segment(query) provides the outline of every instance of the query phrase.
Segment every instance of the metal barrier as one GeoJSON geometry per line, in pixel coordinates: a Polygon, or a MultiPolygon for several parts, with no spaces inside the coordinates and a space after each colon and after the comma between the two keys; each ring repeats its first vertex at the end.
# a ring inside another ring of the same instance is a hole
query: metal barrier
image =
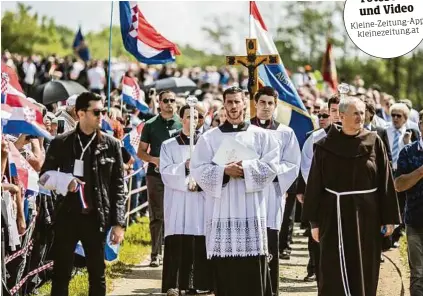
{"type": "MultiPolygon", "coordinates": [[[[147,186],[143,186],[141,187],[128,192],[127,197],[126,195],[125,203],[127,203],[127,210],[125,214],[126,222],[126,227],[130,226],[129,225],[129,221],[130,215],[139,211],[148,206],[148,201],[132,210],[130,210],[131,208],[131,196],[134,194],[136,194],[146,190],[147,188],[147,186]]],[[[130,178],[129,181],[129,185],[128,183],[129,188],[132,188],[132,182],[133,178],[130,178]]],[[[132,176],[136,174],[137,173],[134,173],[130,175],[128,176],[132,176]]]]}

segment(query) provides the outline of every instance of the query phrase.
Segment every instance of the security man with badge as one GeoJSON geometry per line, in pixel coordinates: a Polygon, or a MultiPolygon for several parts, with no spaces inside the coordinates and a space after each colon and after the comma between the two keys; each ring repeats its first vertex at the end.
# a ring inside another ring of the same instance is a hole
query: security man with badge
{"type": "Polygon", "coordinates": [[[58,136],[52,141],[46,155],[46,159],[41,171],[40,183],[53,190],[58,194],[54,223],[54,236],[53,247],[54,261],[51,296],[67,296],[69,283],[73,266],[74,253],[77,242],[81,241],[84,250],[89,278],[89,296],[106,296],[104,252],[106,240],[106,235],[111,226],[110,239],[113,244],[119,244],[123,239],[125,218],[123,164],[120,143],[115,139],[100,130],[102,118],[106,113],[100,96],[90,92],[84,92],[77,97],[75,107],[79,120],[75,129],[58,136]]]}

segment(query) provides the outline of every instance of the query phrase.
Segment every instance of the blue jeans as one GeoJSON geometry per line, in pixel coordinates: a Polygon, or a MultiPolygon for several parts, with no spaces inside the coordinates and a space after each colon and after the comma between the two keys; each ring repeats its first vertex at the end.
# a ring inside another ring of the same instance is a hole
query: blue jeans
{"type": "Polygon", "coordinates": [[[406,231],[408,247],[408,253],[410,272],[410,296],[423,296],[423,227],[415,228],[408,225],[406,227],[406,231]]]}

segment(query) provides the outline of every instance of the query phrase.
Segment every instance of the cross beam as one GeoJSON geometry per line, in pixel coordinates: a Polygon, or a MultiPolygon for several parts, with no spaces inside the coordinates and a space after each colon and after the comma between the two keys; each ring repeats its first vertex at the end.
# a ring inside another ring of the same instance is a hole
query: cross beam
{"type": "Polygon", "coordinates": [[[255,105],[254,96],[257,91],[259,87],[258,80],[258,67],[263,64],[280,64],[280,59],[278,54],[266,55],[257,55],[257,40],[248,38],[246,41],[247,56],[226,56],[226,65],[241,65],[247,68],[249,77],[248,82],[248,89],[250,96],[250,118],[253,118],[255,115],[255,105]]]}

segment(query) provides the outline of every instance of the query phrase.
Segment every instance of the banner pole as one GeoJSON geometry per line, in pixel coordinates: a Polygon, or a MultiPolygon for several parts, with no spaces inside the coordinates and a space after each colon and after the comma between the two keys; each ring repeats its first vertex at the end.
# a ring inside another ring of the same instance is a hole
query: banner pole
{"type": "Polygon", "coordinates": [[[111,1],[111,10],[110,21],[109,40],[109,47],[108,66],[108,78],[107,76],[108,82],[107,96],[108,102],[108,112],[110,112],[111,100],[110,96],[111,90],[111,60],[112,40],[112,31],[113,19],[113,15],[114,1],[111,1]]]}

